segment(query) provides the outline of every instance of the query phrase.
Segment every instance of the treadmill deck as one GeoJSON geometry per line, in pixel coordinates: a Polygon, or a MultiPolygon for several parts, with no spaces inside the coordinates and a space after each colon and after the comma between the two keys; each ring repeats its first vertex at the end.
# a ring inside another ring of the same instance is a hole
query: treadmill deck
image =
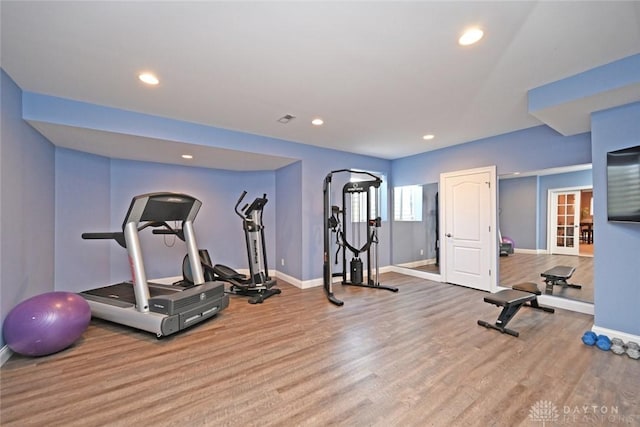
{"type": "MultiPolygon", "coordinates": [[[[81,294],[86,295],[119,301],[128,305],[135,305],[136,301],[132,282],[123,282],[120,283],[81,292],[81,294]]],[[[156,286],[152,283],[149,283],[149,292],[151,298],[163,295],[166,295],[181,291],[181,289],[172,289],[167,286],[156,286]]]]}

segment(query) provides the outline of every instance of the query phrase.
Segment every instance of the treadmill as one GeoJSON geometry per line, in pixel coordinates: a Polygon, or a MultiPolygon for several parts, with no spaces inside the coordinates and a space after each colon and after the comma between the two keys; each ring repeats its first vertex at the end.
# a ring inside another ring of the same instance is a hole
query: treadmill
{"type": "Polygon", "coordinates": [[[170,335],[213,317],[229,305],[229,296],[224,293],[224,282],[215,281],[205,282],[194,231],[193,222],[201,206],[201,202],[192,196],[176,193],[161,192],[140,195],[133,198],[122,227],[122,231],[101,233],[82,233],[82,239],[113,239],[128,251],[133,280],[104,287],[85,291],[80,293],[88,302],[93,316],[156,334],[158,338],[170,335]],[[191,263],[191,271],[193,275],[193,285],[185,287],[147,282],[139,236],[139,232],[151,226],[153,234],[173,234],[185,242],[191,263]],[[167,221],[182,221],[181,229],[173,229],[167,221]]]}

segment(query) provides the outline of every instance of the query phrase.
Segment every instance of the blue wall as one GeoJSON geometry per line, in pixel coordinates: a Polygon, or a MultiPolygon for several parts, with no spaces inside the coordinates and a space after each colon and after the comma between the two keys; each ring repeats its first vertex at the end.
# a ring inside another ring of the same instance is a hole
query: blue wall
{"type": "MultiPolygon", "coordinates": [[[[2,95],[0,147],[0,203],[1,207],[0,226],[1,245],[0,250],[0,319],[4,322],[5,317],[16,304],[32,296],[54,290],[54,146],[22,120],[21,103],[21,91],[4,71],[0,69],[0,91],[2,95]]],[[[0,337],[0,347],[5,345],[4,338],[0,337]]]]}
{"type": "Polygon", "coordinates": [[[111,178],[110,160],[104,157],[58,148],[55,151],[56,166],[55,181],[55,251],[56,255],[55,278],[56,289],[60,290],[81,291],[100,284],[105,285],[112,282],[110,271],[112,245],[104,241],[88,241],[81,239],[82,232],[99,231],[118,231],[111,227],[111,210],[110,187],[111,178]]]}
{"type": "Polygon", "coordinates": [[[547,250],[548,190],[553,189],[588,187],[592,185],[592,170],[586,170],[578,171],[556,174],[505,179],[499,180],[499,204],[500,226],[503,236],[508,236],[515,240],[517,249],[547,250]]]}
{"type": "Polygon", "coordinates": [[[528,96],[529,112],[553,108],[565,103],[601,95],[627,87],[631,88],[640,82],[640,54],[635,54],[566,78],[542,86],[529,91],[528,96]]]}
{"type": "Polygon", "coordinates": [[[293,278],[302,278],[302,254],[300,249],[303,245],[302,240],[302,161],[279,169],[276,173],[276,228],[277,232],[276,241],[276,257],[273,261],[269,261],[273,268],[293,278]]]}
{"type": "Polygon", "coordinates": [[[503,179],[499,181],[499,225],[502,236],[512,238],[516,249],[522,249],[537,250],[538,222],[538,176],[530,176],[526,177],[509,179],[503,179]]]}
{"type": "Polygon", "coordinates": [[[580,187],[587,187],[592,186],[592,170],[584,170],[570,173],[549,175],[540,176],[539,180],[538,211],[538,249],[547,249],[548,215],[547,216],[548,192],[551,189],[573,188],[580,187]]]}
{"type": "MultiPolygon", "coordinates": [[[[248,261],[241,219],[234,213],[234,206],[243,190],[248,191],[243,203],[250,202],[266,193],[268,198],[275,198],[275,173],[271,171],[267,172],[238,172],[118,160],[112,162],[111,207],[113,225],[121,226],[123,216],[129,205],[132,197],[138,194],[161,191],[183,192],[194,196],[202,201],[202,206],[194,223],[194,227],[199,247],[208,249],[213,264],[223,264],[235,269],[248,269],[248,261]]],[[[158,242],[158,237],[147,233],[143,241],[145,257],[149,259],[147,270],[148,277],[169,276],[180,275],[182,259],[185,253],[184,242],[178,241],[171,247],[173,241],[167,237],[168,242],[158,242]]],[[[263,219],[265,227],[266,252],[269,259],[275,259],[275,204],[267,204],[264,211],[263,219]]],[[[112,269],[128,269],[126,256],[117,258],[118,264],[112,262],[112,269]]]]}
{"type": "MultiPolygon", "coordinates": [[[[498,175],[591,163],[591,145],[590,134],[582,134],[566,138],[544,125],[523,130],[404,158],[392,161],[393,186],[438,182],[440,173],[493,165],[497,165],[498,175]]],[[[499,186],[506,185],[508,193],[499,196],[499,206],[503,209],[499,219],[502,233],[514,239],[518,248],[528,249],[546,248],[546,199],[542,208],[535,193],[523,205],[519,197],[515,198],[514,193],[509,188],[518,185],[517,179],[500,180],[499,186]],[[520,220],[506,216],[515,210],[523,215],[524,226],[520,226],[520,220]],[[536,231],[538,236],[542,236],[536,243],[536,231]]],[[[543,192],[546,196],[546,188],[537,190],[543,192]]],[[[529,183],[528,192],[534,191],[529,183]]]]}
{"type": "Polygon", "coordinates": [[[567,137],[562,136],[547,126],[540,126],[483,139],[447,148],[416,155],[392,161],[393,186],[438,182],[440,173],[492,165],[496,165],[498,175],[572,165],[591,163],[591,141],[588,133],[567,137]]]}
{"type": "MultiPolygon", "coordinates": [[[[241,219],[234,213],[234,206],[243,190],[249,191],[243,202],[248,202],[266,193],[268,198],[275,198],[275,172],[237,172],[124,160],[112,160],[71,150],[57,148],[56,153],[56,289],[78,291],[131,279],[126,251],[113,241],[81,240],[82,232],[121,230],[123,219],[134,195],[163,191],[188,193],[203,202],[194,226],[199,247],[208,249],[213,263],[225,264],[235,269],[248,269],[248,263],[241,219]]],[[[186,248],[183,242],[171,236],[158,236],[144,231],[140,236],[148,279],[181,275],[181,267],[186,248]]],[[[267,257],[273,260],[275,256],[275,203],[267,203],[263,218],[265,229],[267,257]]]]}
{"type": "MultiPolygon", "coordinates": [[[[302,191],[303,199],[301,212],[303,228],[302,265],[303,269],[302,280],[322,278],[323,252],[323,180],[330,171],[347,168],[378,172],[388,177],[390,169],[390,161],[329,150],[321,150],[305,146],[296,153],[303,158],[302,173],[302,191]]],[[[379,231],[379,244],[380,265],[384,266],[390,263],[390,225],[388,221],[384,221],[382,227],[379,231]]],[[[342,186],[336,185],[331,188],[336,191],[333,200],[341,200],[340,196],[336,197],[341,190],[342,186]]]]}
{"type": "MultiPolygon", "coordinates": [[[[77,237],[84,231],[118,228],[132,195],[157,189],[189,192],[203,199],[203,210],[195,223],[200,245],[213,250],[224,247],[224,253],[212,252],[215,261],[241,268],[243,256],[242,231],[231,209],[238,195],[244,189],[252,190],[249,198],[266,191],[272,201],[265,211],[269,257],[273,268],[281,268],[280,259],[285,258],[285,273],[305,281],[322,276],[322,180],[329,171],[346,167],[380,172],[393,180],[394,185],[421,184],[438,181],[440,173],[496,164],[499,174],[589,163],[593,162],[595,226],[598,230],[595,264],[595,313],[598,326],[640,335],[637,310],[640,299],[640,264],[636,261],[640,248],[640,226],[608,223],[606,219],[606,174],[604,162],[606,151],[637,144],[640,133],[640,105],[636,104],[593,114],[592,133],[564,137],[544,125],[392,161],[329,150],[268,138],[34,94],[24,94],[2,71],[2,181],[0,229],[1,237],[0,313],[3,320],[10,308],[26,297],[55,289],[77,289],[128,278],[128,266],[122,264],[123,249],[105,242],[84,242],[77,237]],[[63,149],[56,149],[22,120],[30,119],[158,138],[288,157],[300,161],[275,172],[242,173],[107,159],[63,149]]],[[[150,276],[176,275],[175,260],[181,258],[174,249],[160,245],[150,253],[162,262],[150,262],[150,276]]],[[[387,221],[380,233],[381,266],[390,261],[390,228],[387,221]]]]}
{"type": "Polygon", "coordinates": [[[595,325],[640,336],[640,223],[632,224],[607,222],[606,159],[606,152],[633,146],[640,145],[640,102],[592,114],[594,209],[594,227],[597,233],[594,258],[595,304],[595,325]]]}
{"type": "MultiPolygon", "coordinates": [[[[436,250],[435,246],[437,238],[436,233],[436,219],[437,215],[436,204],[436,195],[438,192],[438,183],[422,185],[422,219],[418,221],[393,221],[392,236],[392,260],[393,264],[404,264],[422,260],[436,260],[436,250]]],[[[393,204],[391,204],[389,215],[393,217],[393,204]]]]}
{"type": "MultiPolygon", "coordinates": [[[[349,168],[375,171],[390,176],[390,161],[290,142],[276,139],[221,129],[154,116],[27,92],[23,95],[23,117],[28,120],[129,134],[139,136],[224,148],[285,157],[301,160],[300,171],[294,174],[281,173],[278,180],[279,194],[285,194],[292,188],[301,192],[300,198],[292,201],[300,206],[289,209],[298,209],[301,216],[301,240],[287,241],[287,247],[277,247],[273,255],[269,254],[270,259],[276,260],[276,253],[291,257],[290,272],[300,271],[300,276],[292,276],[304,281],[322,277],[322,237],[323,211],[322,182],[327,173],[334,169],[349,168]],[[300,253],[299,261],[293,253],[300,253]],[[292,242],[300,246],[292,247],[292,242]]],[[[380,265],[388,265],[390,258],[390,228],[387,223],[380,231],[380,265]]],[[[239,193],[244,189],[238,182],[230,182],[229,192],[239,193]]],[[[118,174],[112,171],[111,177],[114,185],[120,181],[118,174]]],[[[279,256],[277,265],[271,261],[272,268],[281,267],[280,261],[283,256],[279,256]]],[[[275,192],[271,198],[274,206],[278,205],[275,192]]],[[[112,194],[110,199],[115,203],[116,194],[112,194]]]]}

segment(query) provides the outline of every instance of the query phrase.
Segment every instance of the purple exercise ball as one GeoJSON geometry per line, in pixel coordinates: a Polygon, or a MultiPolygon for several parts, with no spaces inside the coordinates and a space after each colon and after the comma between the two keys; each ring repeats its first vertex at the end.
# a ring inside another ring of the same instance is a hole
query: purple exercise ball
{"type": "Polygon", "coordinates": [[[510,237],[504,236],[502,238],[502,243],[507,243],[512,245],[512,247],[515,247],[515,245],[514,241],[510,237]]]}
{"type": "Polygon", "coordinates": [[[91,319],[91,310],[86,300],[77,294],[68,292],[49,292],[29,298],[15,306],[8,314],[3,325],[3,334],[5,342],[12,351],[27,356],[43,356],[63,350],[75,342],[86,331],[91,319]]]}

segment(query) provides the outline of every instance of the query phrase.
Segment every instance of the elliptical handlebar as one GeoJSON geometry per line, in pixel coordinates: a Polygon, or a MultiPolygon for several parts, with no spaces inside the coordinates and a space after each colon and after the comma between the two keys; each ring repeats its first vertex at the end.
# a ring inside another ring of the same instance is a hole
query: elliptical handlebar
{"type": "Polygon", "coordinates": [[[239,207],[247,193],[247,191],[243,191],[234,208],[236,214],[245,221],[257,221],[259,220],[253,217],[254,212],[259,212],[259,218],[260,224],[262,220],[263,209],[266,203],[268,202],[266,193],[261,197],[256,198],[253,202],[249,203],[245,203],[243,207],[239,209],[239,207]]]}
{"type": "MultiPolygon", "coordinates": [[[[238,200],[234,208],[235,211],[237,215],[244,219],[244,217],[241,211],[238,210],[238,206],[239,206],[246,195],[247,193],[246,189],[241,195],[238,200]]],[[[242,209],[242,212],[247,206],[246,204],[242,209]]]]}

